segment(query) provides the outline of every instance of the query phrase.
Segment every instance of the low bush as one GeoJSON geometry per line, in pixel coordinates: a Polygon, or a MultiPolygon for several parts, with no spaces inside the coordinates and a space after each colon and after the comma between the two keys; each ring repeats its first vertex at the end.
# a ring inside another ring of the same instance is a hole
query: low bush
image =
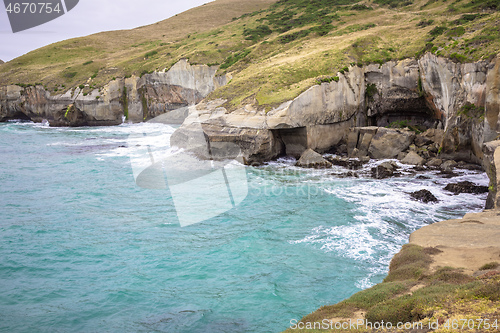
{"type": "Polygon", "coordinates": [[[373,98],[378,92],[378,90],[375,84],[367,84],[365,92],[365,96],[369,99],[367,100],[373,100],[373,98]]]}
{"type": "Polygon", "coordinates": [[[465,32],[465,28],[461,26],[450,29],[446,34],[447,36],[452,37],[457,37],[462,36],[465,32]]]}
{"type": "Polygon", "coordinates": [[[303,30],[288,34],[280,36],[278,39],[281,44],[284,44],[289,43],[293,41],[307,36],[310,34],[311,30],[307,29],[308,30],[303,30]]]}
{"type": "Polygon", "coordinates": [[[451,53],[449,57],[450,59],[456,62],[464,63],[468,61],[468,58],[465,56],[461,54],[457,53],[451,53]]]}
{"type": "Polygon", "coordinates": [[[220,69],[226,69],[230,67],[236,63],[237,62],[246,57],[252,51],[248,50],[244,50],[240,52],[238,52],[229,57],[225,59],[225,61],[221,64],[220,69]]]}
{"type": "Polygon", "coordinates": [[[147,52],[144,57],[146,59],[147,59],[157,54],[159,52],[155,50],[152,51],[148,52],[147,52]]]}
{"type": "Polygon", "coordinates": [[[438,26],[434,28],[429,32],[429,33],[431,36],[436,37],[442,34],[447,30],[449,30],[445,27],[443,26],[438,26]]]}
{"type": "Polygon", "coordinates": [[[339,77],[337,76],[333,77],[325,77],[317,79],[318,84],[325,83],[329,83],[333,81],[337,82],[339,81],[339,77]]]}
{"type": "Polygon", "coordinates": [[[373,10],[373,8],[365,5],[363,4],[356,4],[351,7],[351,10],[361,11],[368,10],[373,10]]]}
{"type": "Polygon", "coordinates": [[[253,29],[249,29],[245,28],[243,32],[243,36],[244,35],[246,40],[249,40],[256,41],[272,33],[272,30],[266,25],[260,25],[253,29]]]}
{"type": "Polygon", "coordinates": [[[402,7],[410,5],[414,2],[412,1],[406,0],[400,1],[402,0],[375,0],[372,2],[379,4],[388,6],[391,8],[402,7]]]}
{"type": "Polygon", "coordinates": [[[415,26],[420,27],[424,27],[432,25],[434,22],[434,20],[430,20],[432,19],[428,20],[423,20],[416,24],[418,25],[415,26]]]}
{"type": "Polygon", "coordinates": [[[77,74],[77,72],[67,72],[63,74],[64,78],[69,79],[70,79],[74,78],[77,74]]]}
{"type": "Polygon", "coordinates": [[[311,32],[312,31],[316,33],[320,36],[323,36],[327,34],[334,29],[334,26],[330,24],[324,24],[326,25],[322,25],[311,28],[311,32]]]}
{"type": "Polygon", "coordinates": [[[480,267],[479,270],[486,270],[495,269],[499,267],[500,265],[498,262],[490,262],[492,263],[488,263],[480,267]]]}
{"type": "Polygon", "coordinates": [[[429,254],[425,253],[423,248],[416,245],[408,244],[403,246],[402,250],[394,256],[390,263],[388,276],[384,280],[384,282],[400,281],[405,280],[416,280],[422,277],[432,260],[429,254]]]}

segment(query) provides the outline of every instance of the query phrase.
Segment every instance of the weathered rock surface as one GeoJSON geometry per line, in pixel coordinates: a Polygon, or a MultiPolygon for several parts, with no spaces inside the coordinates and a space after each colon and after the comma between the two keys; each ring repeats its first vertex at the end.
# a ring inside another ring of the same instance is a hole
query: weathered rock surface
{"type": "Polygon", "coordinates": [[[414,151],[410,151],[405,157],[405,158],[401,160],[402,163],[412,165],[416,165],[420,166],[424,164],[425,163],[425,159],[420,156],[415,152],[414,151]]]}
{"type": "Polygon", "coordinates": [[[453,193],[456,195],[463,193],[480,194],[489,192],[488,191],[488,187],[486,186],[480,186],[468,181],[462,181],[464,182],[455,183],[451,183],[447,185],[444,189],[453,193]]]}
{"type": "Polygon", "coordinates": [[[471,275],[478,270],[482,266],[488,263],[499,261],[500,253],[500,244],[498,241],[500,238],[500,213],[496,210],[488,210],[483,212],[466,214],[462,219],[449,220],[431,224],[420,229],[412,233],[410,237],[410,244],[415,244],[424,247],[438,247],[442,252],[432,256],[433,262],[430,269],[449,266],[459,268],[464,268],[464,272],[471,275]]]}
{"type": "Polygon", "coordinates": [[[53,126],[113,125],[122,123],[126,115],[131,122],[140,122],[170,111],[199,103],[210,92],[227,83],[228,78],[224,76],[216,76],[217,66],[191,65],[185,60],[181,60],[167,71],[146,74],[141,77],[119,78],[110,82],[100,90],[95,89],[85,96],[79,87],[61,94],[52,95],[41,86],[33,86],[24,88],[12,85],[0,87],[0,121],[12,119],[30,119],[40,123],[44,118],[53,126]],[[69,107],[78,115],[67,118],[69,107]]]}
{"type": "Polygon", "coordinates": [[[410,196],[415,199],[422,202],[426,203],[433,202],[438,202],[439,200],[429,191],[425,189],[423,189],[418,191],[410,193],[410,196]]]}
{"type": "Polygon", "coordinates": [[[448,161],[443,162],[440,167],[444,171],[450,172],[451,171],[456,167],[458,163],[456,161],[452,160],[448,160],[448,161]]]}
{"type": "Polygon", "coordinates": [[[341,166],[347,168],[351,170],[357,170],[361,168],[365,162],[365,161],[358,159],[346,158],[340,157],[337,157],[333,158],[325,158],[334,165],[341,166]]]}
{"type": "Polygon", "coordinates": [[[431,158],[426,164],[427,166],[432,167],[440,167],[443,162],[441,159],[437,158],[431,158]]]}
{"type": "Polygon", "coordinates": [[[373,178],[378,179],[383,179],[388,178],[394,176],[394,173],[397,168],[397,166],[390,162],[384,162],[371,169],[371,174],[373,178]]]}
{"type": "Polygon", "coordinates": [[[376,159],[382,159],[395,158],[401,152],[406,150],[410,145],[415,137],[415,133],[408,130],[404,130],[383,128],[379,128],[373,137],[368,151],[370,157],[376,159]]]}
{"type": "Polygon", "coordinates": [[[479,108],[485,106],[485,98],[489,91],[493,99],[498,98],[490,89],[495,85],[488,81],[488,77],[494,74],[495,63],[490,63],[486,61],[481,61],[474,63],[461,64],[427,53],[419,62],[423,90],[429,104],[440,117],[444,125],[445,133],[442,146],[445,153],[471,149],[478,158],[482,158],[482,145],[484,141],[483,126],[480,115],[475,118],[471,116],[460,115],[461,108],[467,104],[475,105],[479,108]]]}
{"type": "Polygon", "coordinates": [[[427,127],[434,127],[441,121],[436,116],[434,110],[428,106],[418,84],[419,78],[419,61],[412,59],[406,59],[398,62],[392,61],[386,62],[380,66],[375,64],[369,65],[365,67],[365,73],[367,89],[367,111],[366,115],[370,121],[370,124],[385,127],[394,122],[405,120],[411,123],[416,123],[423,124],[427,127]]]}
{"type": "Polygon", "coordinates": [[[298,166],[306,168],[314,168],[318,169],[329,168],[333,165],[330,162],[325,159],[318,153],[311,149],[307,149],[302,155],[296,164],[298,166]]]}
{"type": "Polygon", "coordinates": [[[489,192],[485,207],[487,209],[500,209],[500,194],[498,190],[500,187],[500,140],[496,140],[484,144],[483,149],[484,156],[483,161],[483,167],[487,174],[490,180],[489,192]]]}
{"type": "MultiPolygon", "coordinates": [[[[407,149],[415,134],[409,131],[383,128],[392,122],[402,120],[432,128],[417,137],[415,143],[425,158],[433,158],[441,147],[439,158],[478,163],[482,157],[482,144],[496,138],[500,132],[499,110],[500,90],[500,58],[461,65],[428,53],[418,60],[412,59],[388,62],[381,65],[351,66],[347,72],[338,74],[340,80],[313,86],[296,98],[266,112],[250,105],[231,111],[219,107],[211,108],[204,103],[196,107],[196,113],[203,116],[196,122],[202,125],[208,140],[238,143],[248,162],[271,158],[284,154],[299,157],[308,147],[321,153],[331,151],[333,147],[345,144],[350,157],[356,149],[356,157],[394,158],[407,149]],[[462,109],[470,105],[475,112],[470,118],[462,109]],[[351,127],[362,128],[350,132],[351,127]]],[[[167,71],[112,81],[100,91],[95,90],[84,97],[79,88],[57,95],[52,95],[40,86],[23,88],[16,86],[0,87],[0,121],[17,118],[39,121],[46,118],[52,125],[65,126],[120,124],[126,113],[129,121],[140,122],[169,112],[173,114],[156,120],[179,124],[186,115],[186,108],[200,103],[207,94],[225,84],[230,76],[216,76],[217,67],[190,64],[183,59],[167,71]]],[[[192,121],[184,122],[179,131],[189,131],[192,121]]]]}
{"type": "Polygon", "coordinates": [[[429,129],[422,133],[417,135],[415,139],[415,142],[416,146],[420,147],[434,143],[441,144],[443,138],[444,132],[442,129],[429,129]]]}
{"type": "Polygon", "coordinates": [[[178,125],[182,124],[189,114],[189,107],[184,107],[159,115],[154,118],[147,121],[149,123],[175,124],[179,124],[178,125]]]}

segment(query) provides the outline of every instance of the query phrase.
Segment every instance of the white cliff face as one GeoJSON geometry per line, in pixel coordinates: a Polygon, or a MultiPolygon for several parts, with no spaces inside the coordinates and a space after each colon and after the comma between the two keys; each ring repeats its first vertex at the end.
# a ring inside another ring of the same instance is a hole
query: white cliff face
{"type": "Polygon", "coordinates": [[[323,83],[310,88],[292,101],[268,113],[267,122],[270,129],[289,128],[304,127],[312,125],[320,125],[331,124],[345,121],[351,118],[357,113],[363,111],[364,106],[365,84],[362,68],[350,66],[349,71],[343,75],[339,75],[339,82],[323,83]]]}
{"type": "MultiPolygon", "coordinates": [[[[367,125],[386,126],[393,121],[404,119],[414,119],[430,127],[441,126],[446,130],[442,144],[450,152],[467,148],[467,154],[475,153],[469,159],[482,158],[482,144],[497,137],[500,126],[499,114],[500,72],[500,61],[459,64],[427,53],[421,60],[408,59],[397,62],[391,61],[381,65],[369,65],[362,68],[350,67],[348,72],[339,75],[339,81],[313,86],[296,98],[267,113],[259,112],[248,106],[230,113],[224,109],[218,111],[202,106],[204,116],[197,119],[210,140],[237,142],[242,148],[243,156],[249,162],[272,158],[289,151],[296,155],[309,148],[319,151],[326,151],[346,139],[350,127],[367,125]],[[486,118],[467,119],[459,112],[466,103],[485,108],[486,118]],[[251,140],[266,142],[261,145],[250,144],[251,140]],[[224,133],[223,139],[216,133],[224,133]]],[[[189,127],[187,123],[178,130],[179,134],[189,127]]],[[[174,144],[183,145],[182,140],[174,140],[174,144]]]]}
{"type": "MultiPolygon", "coordinates": [[[[340,80],[313,86],[296,98],[266,113],[249,105],[231,112],[221,107],[221,103],[202,103],[195,108],[210,92],[227,83],[229,77],[216,75],[217,68],[203,65],[191,65],[185,60],[180,61],[167,71],[112,81],[100,90],[95,90],[84,97],[79,88],[59,95],[51,95],[40,86],[24,88],[13,86],[0,87],[0,120],[25,117],[36,121],[47,119],[55,126],[103,125],[120,124],[125,113],[130,121],[139,122],[175,110],[183,110],[179,114],[191,113],[191,120],[186,120],[179,133],[197,124],[202,126],[209,139],[219,142],[237,142],[248,161],[266,159],[285,153],[296,155],[309,148],[319,151],[326,151],[344,141],[347,137],[350,127],[372,125],[384,127],[394,121],[409,119],[422,123],[429,127],[442,127],[445,131],[442,146],[446,152],[455,153],[461,149],[472,150],[477,158],[482,158],[482,143],[496,139],[500,131],[500,59],[466,64],[461,64],[427,53],[419,60],[409,59],[362,67],[352,66],[343,74],[338,74],[340,80]],[[484,108],[484,115],[466,116],[460,111],[468,102],[480,111],[484,108]],[[67,119],[69,109],[71,119],[67,119]]],[[[182,140],[177,140],[178,145],[183,145],[182,140]]]]}
{"type": "Polygon", "coordinates": [[[446,121],[456,114],[463,105],[467,102],[478,106],[485,106],[485,96],[487,87],[486,80],[489,69],[489,63],[485,61],[463,64],[453,62],[448,59],[437,57],[435,55],[428,53],[419,60],[419,66],[421,74],[422,87],[429,98],[429,102],[438,112],[442,113],[446,130],[447,125],[446,121]]]}
{"type": "Polygon", "coordinates": [[[41,86],[23,88],[16,86],[0,87],[0,120],[10,119],[22,116],[37,121],[47,119],[54,126],[109,125],[121,123],[124,115],[128,115],[129,121],[140,122],[178,108],[189,106],[198,103],[211,92],[222,85],[226,84],[228,80],[225,76],[217,77],[216,73],[217,67],[211,67],[204,65],[191,65],[185,60],[181,60],[166,72],[156,72],[139,77],[134,76],[125,79],[121,78],[111,81],[101,89],[93,91],[84,96],[79,88],[60,94],[52,95],[41,86]],[[66,112],[70,104],[79,115],[78,122],[74,123],[65,118],[66,112]]]}

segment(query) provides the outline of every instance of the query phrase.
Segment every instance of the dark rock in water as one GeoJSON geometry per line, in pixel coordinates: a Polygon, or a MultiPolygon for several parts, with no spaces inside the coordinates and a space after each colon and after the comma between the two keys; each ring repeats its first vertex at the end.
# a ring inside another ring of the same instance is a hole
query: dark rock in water
{"type": "Polygon", "coordinates": [[[434,202],[438,202],[439,200],[429,191],[425,189],[424,189],[411,193],[410,194],[411,197],[419,201],[421,201],[425,203],[434,202]]]}
{"type": "Polygon", "coordinates": [[[397,168],[395,165],[389,162],[384,162],[373,168],[371,170],[372,177],[376,179],[383,179],[388,178],[394,176],[394,172],[397,168]]]}
{"type": "Polygon", "coordinates": [[[347,168],[351,170],[357,170],[361,168],[364,163],[362,160],[358,159],[354,159],[338,157],[332,158],[331,157],[326,159],[334,165],[341,166],[347,168]]]}
{"type": "Polygon", "coordinates": [[[421,180],[426,180],[430,179],[430,177],[422,175],[420,175],[415,178],[421,180]]]}
{"type": "Polygon", "coordinates": [[[346,144],[342,144],[334,148],[333,151],[334,152],[339,155],[346,155],[347,153],[347,146],[346,144]]]}
{"type": "Polygon", "coordinates": [[[447,185],[444,189],[448,191],[452,192],[456,195],[463,193],[480,194],[489,192],[488,191],[488,187],[486,186],[480,186],[468,181],[462,181],[464,182],[455,183],[451,183],[447,185]]]}
{"type": "Polygon", "coordinates": [[[456,167],[460,169],[462,169],[474,171],[481,171],[483,170],[482,166],[475,164],[468,164],[464,162],[459,162],[456,167]]]}
{"type": "Polygon", "coordinates": [[[299,160],[296,164],[296,166],[308,168],[314,168],[319,169],[326,168],[330,168],[332,165],[329,161],[325,160],[320,154],[311,149],[307,149],[302,155],[299,160]]]}
{"type": "Polygon", "coordinates": [[[358,173],[350,171],[349,172],[343,173],[333,173],[330,175],[336,176],[340,178],[359,178],[359,177],[358,173]]]}
{"type": "Polygon", "coordinates": [[[437,158],[432,158],[425,164],[429,167],[440,167],[443,162],[441,159],[437,158]]]}
{"type": "Polygon", "coordinates": [[[438,174],[441,178],[450,179],[448,178],[453,178],[458,176],[458,174],[457,174],[452,171],[442,171],[438,174]]]}
{"type": "Polygon", "coordinates": [[[423,166],[416,166],[411,169],[418,172],[426,171],[428,169],[423,166]]]}

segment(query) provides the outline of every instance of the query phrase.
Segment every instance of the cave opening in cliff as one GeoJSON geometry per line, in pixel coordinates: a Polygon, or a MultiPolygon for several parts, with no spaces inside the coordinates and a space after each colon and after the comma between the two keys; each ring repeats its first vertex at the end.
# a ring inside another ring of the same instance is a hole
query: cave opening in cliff
{"type": "Polygon", "coordinates": [[[436,115],[434,111],[429,108],[425,102],[424,98],[416,99],[402,103],[399,101],[390,106],[384,110],[377,110],[377,112],[368,112],[369,116],[367,118],[367,122],[369,126],[386,127],[401,127],[412,126],[424,130],[431,128],[438,128],[441,124],[441,120],[436,115]]]}
{"type": "Polygon", "coordinates": [[[0,120],[3,121],[3,122],[12,120],[25,121],[32,121],[32,119],[24,113],[20,111],[17,111],[17,112],[10,116],[9,116],[2,119],[0,120]]]}
{"type": "Polygon", "coordinates": [[[293,128],[279,129],[272,130],[273,135],[275,140],[279,145],[278,152],[279,156],[292,156],[298,158],[307,148],[307,131],[306,127],[301,127],[297,128],[293,128]]]}

